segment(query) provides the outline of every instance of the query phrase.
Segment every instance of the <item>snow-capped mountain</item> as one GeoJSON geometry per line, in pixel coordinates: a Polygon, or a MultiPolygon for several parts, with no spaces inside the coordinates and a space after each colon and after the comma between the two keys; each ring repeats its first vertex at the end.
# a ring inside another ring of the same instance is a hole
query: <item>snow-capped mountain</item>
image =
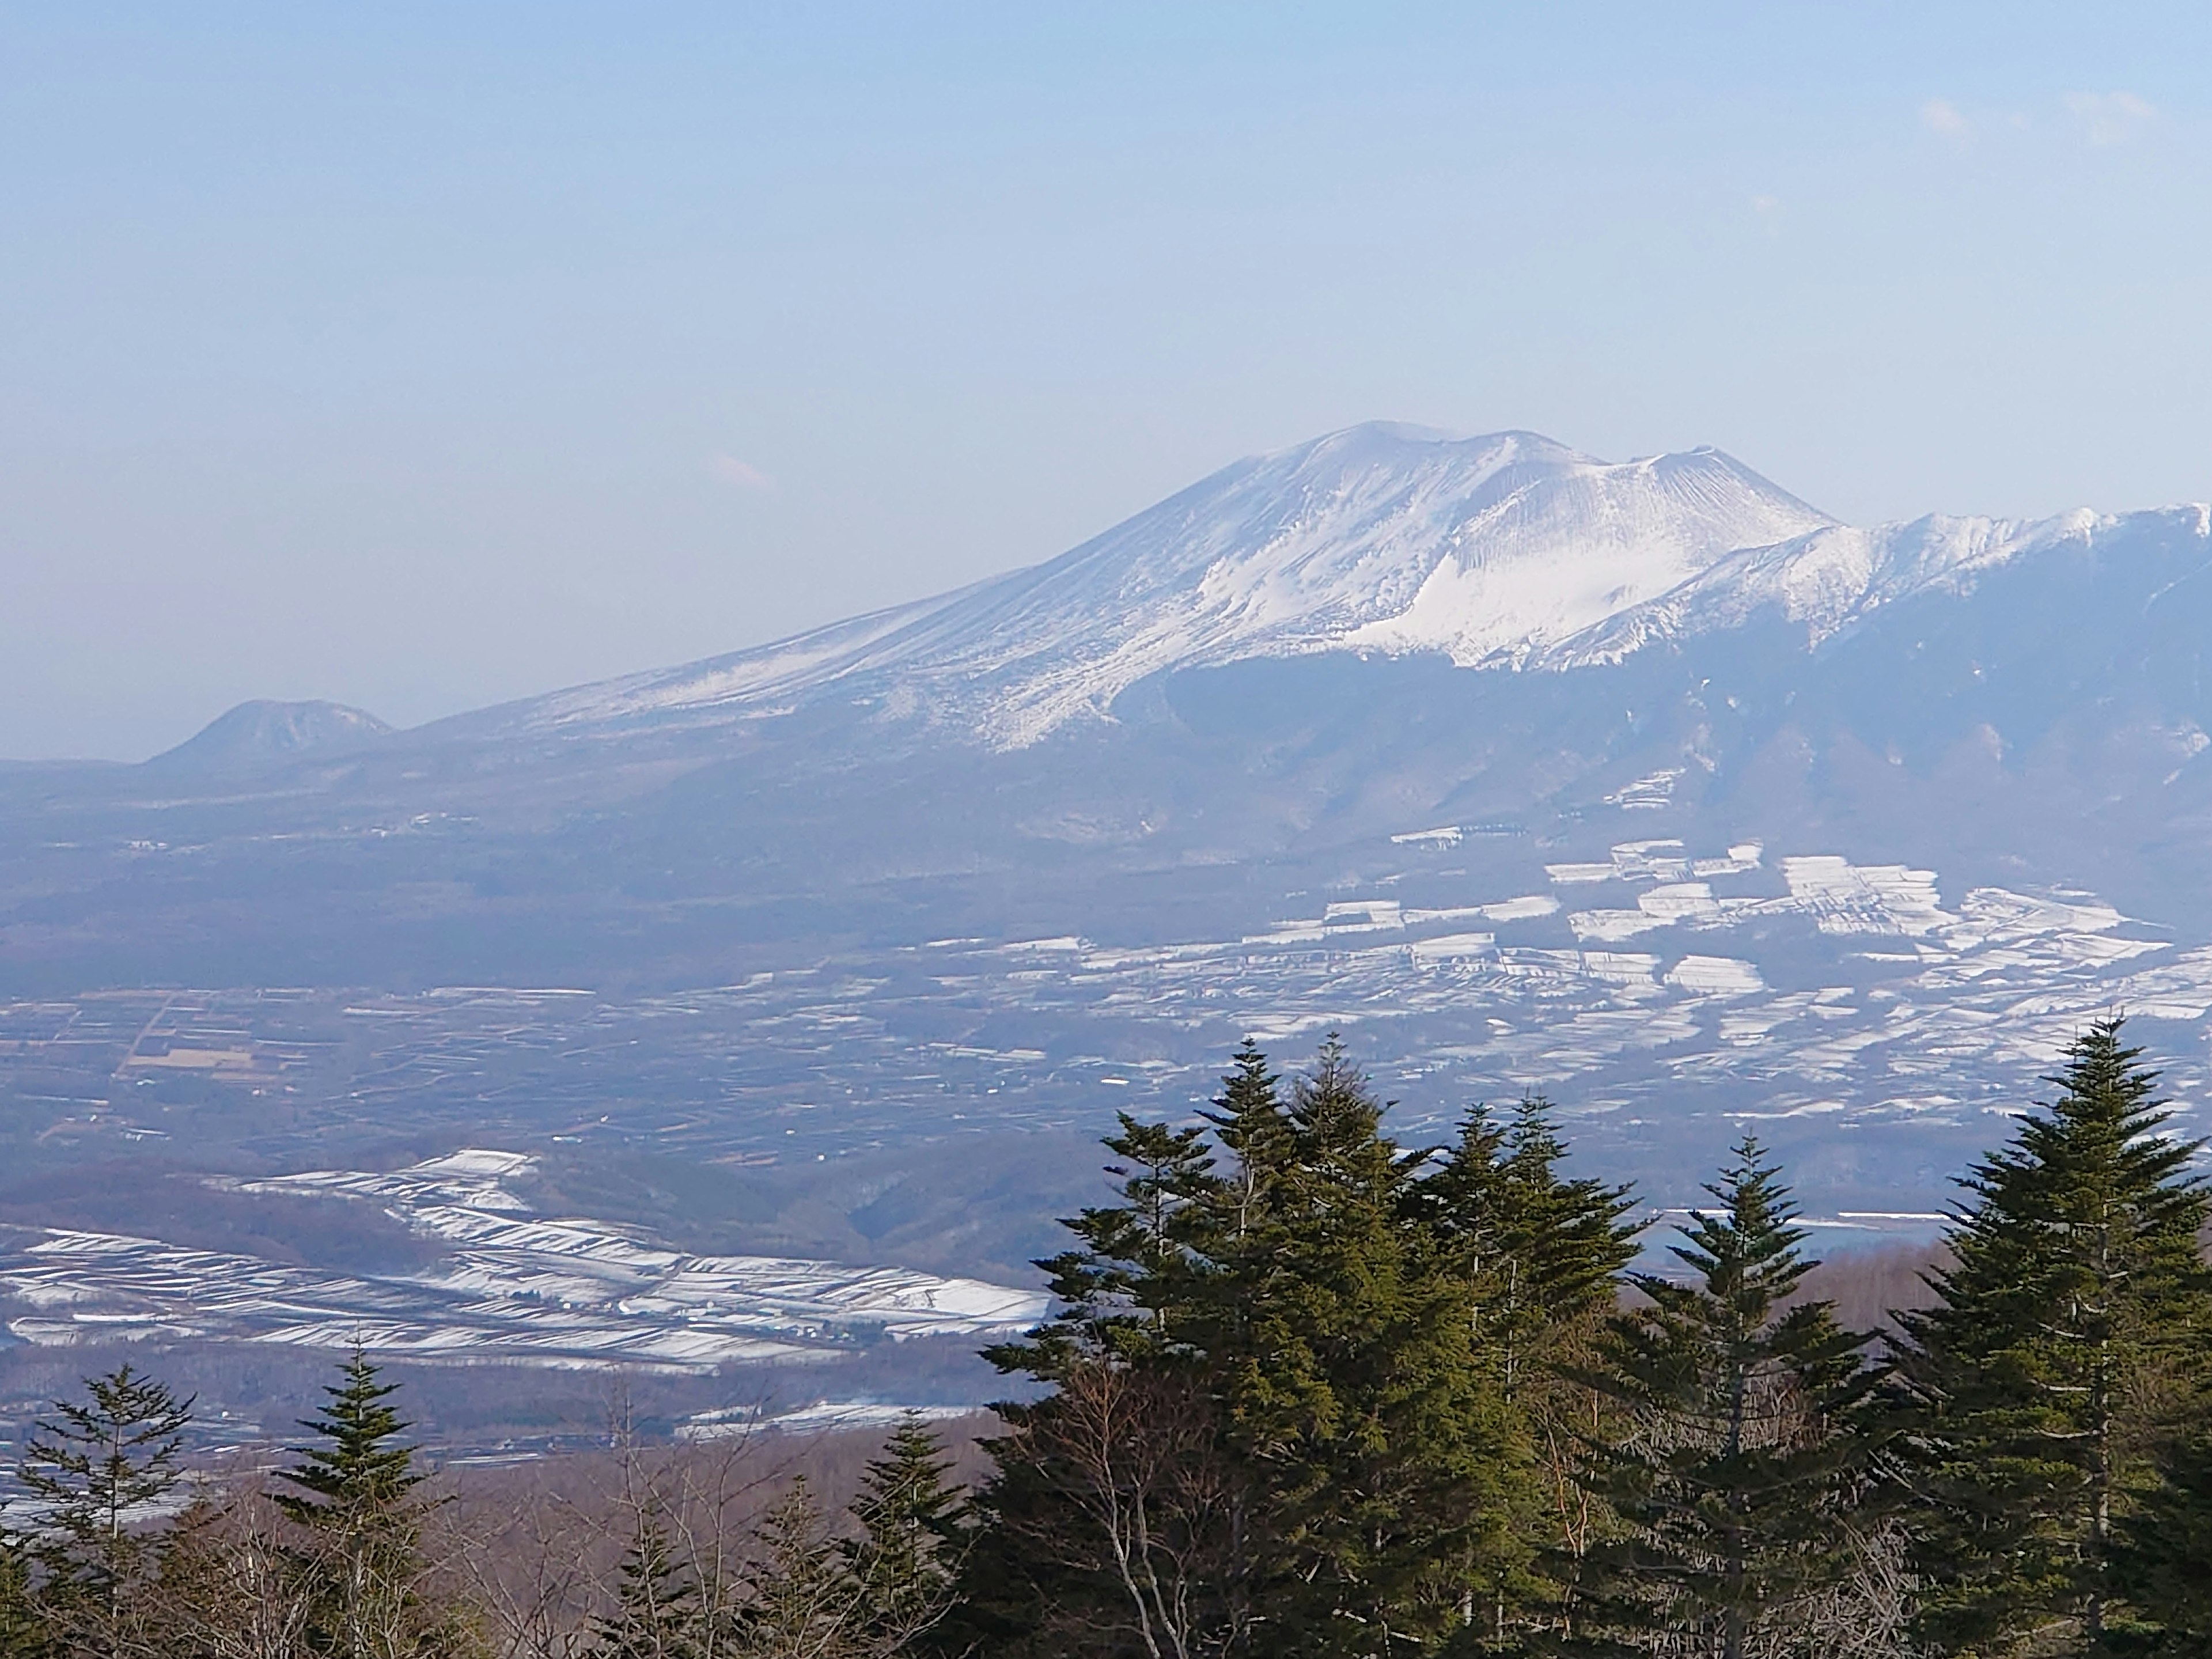
{"type": "MultiPolygon", "coordinates": [[[[1470,439],[1371,425],[1237,464],[1046,563],[763,647],[393,732],[331,706],[247,705],[152,766],[0,769],[0,1116],[40,1147],[276,1131],[220,1102],[283,1099],[307,1158],[325,1133],[421,1133],[497,1117],[501,1145],[651,1144],[702,1166],[834,1168],[990,1124],[1081,1135],[1115,1106],[1183,1112],[1239,1038],[1257,1033],[1287,1061],[1335,1029],[1428,1111],[1541,1084],[1578,1115],[1577,1144],[1690,1196],[1710,1152],[1755,1117],[1839,1209],[1923,1210],[2082,1018],[2128,1008],[2184,1086],[2212,1086],[2211,514],[2203,507],[2039,520],[1933,517],[1867,529],[1840,524],[1714,450],[1608,464],[1522,432],[1470,439]]],[[[916,1188],[837,1245],[769,1242],[769,1255],[826,1257],[931,1217],[932,1267],[974,1271],[916,1188]]],[[[993,1202],[1030,1203],[1028,1175],[993,1202]]]]}
{"type": "Polygon", "coordinates": [[[514,710],[531,727],[676,714],[774,708],[833,684],[888,687],[895,705],[974,718],[992,744],[1018,748],[1072,721],[1103,716],[1123,690],[1159,672],[1316,652],[1443,653],[1462,665],[1519,665],[1697,579],[1734,553],[1836,527],[1831,519],[1711,449],[1621,464],[1601,462],[1536,434],[1511,432],[1466,439],[1378,422],[1237,463],[1054,560],[942,596],[742,653],[562,694],[514,710]]]}
{"type": "MultiPolygon", "coordinates": [[[[2212,919],[2212,885],[2183,867],[2197,823],[2212,824],[2212,711],[2199,661],[2212,621],[2212,521],[2203,507],[2037,520],[1936,517],[1866,529],[1840,524],[1713,449],[1609,464],[1525,432],[1461,439],[1405,426],[1367,425],[1235,464],[1059,557],[951,592],[709,660],[566,690],[397,733],[335,705],[246,704],[159,762],[160,804],[132,807],[133,773],[27,771],[0,800],[0,834],[34,837],[24,869],[115,829],[138,859],[165,846],[235,850],[237,878],[259,892],[265,871],[305,869],[373,834],[377,867],[403,881],[424,837],[521,836],[482,878],[507,915],[555,876],[633,952],[655,950],[615,918],[647,890],[678,906],[713,893],[796,939],[819,922],[780,905],[848,903],[886,879],[945,901],[942,933],[982,928],[960,885],[998,870],[1002,902],[1087,927],[1060,896],[1085,890],[1070,861],[1176,872],[1177,901],[1122,921],[1146,934],[1171,933],[1204,870],[1316,860],[1315,876],[1373,839],[1446,823],[1498,823],[1530,844],[1579,841],[1625,802],[1663,808],[1714,844],[1850,823],[1856,851],[2040,870],[2050,881],[2105,882],[2212,919]],[[210,778],[206,823],[185,778],[210,778]]],[[[330,872],[300,902],[382,908],[366,875],[330,872]]],[[[468,889],[426,845],[418,892],[434,915],[468,889]]],[[[76,948],[83,933],[41,922],[12,935],[35,952],[76,948]]],[[[167,890],[143,869],[125,887],[84,886],[88,902],[167,890]]],[[[390,949],[404,955],[439,933],[392,924],[390,949]]],[[[225,939],[289,939],[290,915],[225,939]]],[[[70,906],[34,878],[43,918],[70,906]]],[[[737,950],[743,929],[698,949],[737,950]]]]}
{"type": "Polygon", "coordinates": [[[896,716],[922,716],[1003,749],[1020,748],[1071,724],[1109,717],[1116,697],[1149,676],[1252,659],[1338,652],[1389,657],[1433,654],[1463,668],[1559,671],[1618,661],[1648,645],[1739,628],[1770,614],[1796,624],[1808,648],[1878,608],[1925,592],[1964,592],[1983,572],[2020,556],[2109,534],[2119,522],[2083,511],[2039,522],[1941,516],[1865,530],[1841,525],[1715,449],[1608,464],[1527,432],[1464,438],[1378,422],[1237,463],[1056,559],[933,599],[841,623],[765,647],[558,694],[496,711],[505,729],[544,732],[633,722],[718,720],[778,714],[831,689],[896,716]]]}
{"type": "MultiPolygon", "coordinates": [[[[2081,549],[2123,523],[2083,509],[2035,522],[1936,515],[1869,530],[1832,524],[1771,546],[1747,547],[1732,551],[1656,598],[1622,608],[1573,636],[1537,651],[1531,665],[1559,671],[1619,660],[1647,645],[1741,627],[1765,612],[1802,627],[1808,648],[1883,606],[1927,592],[1964,594],[1981,574],[2020,556],[2073,544],[2081,549]]],[[[2203,508],[2183,509],[2198,520],[2201,537],[2203,508]]]]}

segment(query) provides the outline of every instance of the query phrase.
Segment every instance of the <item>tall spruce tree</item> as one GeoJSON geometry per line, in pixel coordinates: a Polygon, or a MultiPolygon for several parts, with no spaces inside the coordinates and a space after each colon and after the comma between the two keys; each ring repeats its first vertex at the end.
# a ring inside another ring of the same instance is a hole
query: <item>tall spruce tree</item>
{"type": "Polygon", "coordinates": [[[1686,1282],[1645,1272],[1632,1277],[1645,1304],[1611,1317],[1588,1382],[1626,1408],[1634,1430],[1623,1442],[1595,1447],[1595,1483],[1632,1531],[1589,1553],[1573,1645],[1591,1652],[1635,1651],[1647,1638],[1668,1632],[1680,1651],[1737,1659],[1791,1623],[1800,1605],[1851,1570],[1856,1537],[1847,1508],[1875,1442],[1861,1417],[1877,1374],[1862,1364],[1863,1334],[1839,1328],[1826,1302],[1790,1300],[1809,1267],[1786,1188],[1754,1137],[1745,1138],[1719,1181],[1706,1187],[1721,1208],[1693,1214],[1673,1254],[1694,1276],[1686,1282]]]}
{"type": "Polygon", "coordinates": [[[389,1402],[400,1385],[381,1381],[380,1370],[357,1348],[342,1367],[340,1382],[325,1387],[327,1401],[321,1416],[299,1424],[320,1438],[322,1444],[293,1449],[303,1461],[280,1472],[281,1479],[295,1490],[276,1496],[280,1507],[295,1520],[318,1528],[379,1525],[408,1516],[410,1496],[424,1478],[414,1465],[415,1448],[397,1440],[410,1425],[389,1402]]]}
{"type": "Polygon", "coordinates": [[[1510,1486],[1526,1474],[1526,1446],[1516,1443],[1492,1369],[1480,1363],[1468,1285],[1452,1273],[1419,1211],[1415,1189],[1428,1151],[1404,1152],[1382,1133],[1383,1108],[1334,1036],[1292,1091],[1278,1168],[1271,1172],[1234,1287],[1242,1335],[1219,1370],[1232,1444],[1261,1471],[1271,1492],[1267,1646],[1270,1652],[1350,1655],[1417,1653],[1469,1626],[1471,1586],[1492,1581],[1524,1548],[1510,1530],[1510,1486]]]}
{"type": "MultiPolygon", "coordinates": [[[[1121,1652],[1132,1625],[1157,1620],[1156,1584],[1170,1583],[1176,1634],[1152,1639],[1199,1643],[1198,1651],[1231,1651],[1242,1625],[1250,1581],[1243,1560],[1249,1529],[1231,1479],[1223,1484],[1220,1411],[1210,1381],[1215,1362],[1206,1345],[1218,1272],[1204,1253],[1225,1191],[1202,1129],[1142,1123],[1125,1115],[1106,1144],[1121,1201],[1065,1220],[1079,1248],[1040,1262],[1063,1311],[1022,1340],[985,1351],[997,1367],[1051,1386],[1044,1398],[1000,1403],[1008,1433],[985,1443],[997,1466],[994,1478],[971,1502],[954,1613],[927,1640],[935,1651],[1059,1655],[1121,1652]]],[[[1262,1059],[1242,1070],[1245,1092],[1266,1073],[1262,1059]]],[[[1233,1078],[1217,1106],[1233,1110],[1239,1086],[1233,1078]]]]}
{"type": "Polygon", "coordinates": [[[918,1412],[903,1414],[879,1456],[867,1464],[860,1493],[849,1508],[861,1531],[840,1547],[860,1599],[862,1617],[871,1646],[886,1651],[902,1648],[937,1624],[946,1609],[967,1524],[962,1492],[946,1478],[951,1465],[941,1441],[918,1412]]]}
{"type": "Polygon", "coordinates": [[[1924,1638],[1945,1651],[1989,1651],[2039,1632],[2060,1650],[2099,1651],[2114,1626],[2112,1563],[2120,1525],[2158,1480],[2153,1455],[2203,1378],[2212,1298],[2197,1238],[2207,1220],[2207,1193],[2187,1170],[2197,1146],[2162,1133],[2171,1118],[2137,1048],[2123,1045],[2118,1018],[2098,1023],[2072,1045],[2051,1082],[2061,1091],[1960,1182],[1969,1198],[1948,1237],[1954,1265],[1930,1278],[1936,1304],[1900,1318],[1905,1339],[1899,1361],[1922,1413],[1917,1446],[1922,1507],[1917,1528],[1916,1565],[1929,1583],[1920,1620],[1924,1638]]]}
{"type": "Polygon", "coordinates": [[[736,1652],[748,1659],[848,1659],[862,1652],[863,1618],[859,1591],[828,1533],[825,1516],[808,1480],[797,1476],[762,1519],[754,1536],[758,1559],[749,1580],[749,1597],[735,1618],[736,1652]]]}
{"type": "Polygon", "coordinates": [[[1239,1047],[1211,1110],[1200,1114],[1213,1126],[1216,1138],[1231,1159],[1231,1170],[1214,1188],[1207,1244],[1216,1258],[1233,1259],[1236,1243],[1260,1224],[1269,1188],[1287,1164],[1294,1143],[1292,1127],[1279,1091],[1279,1079],[1256,1044],[1249,1038],[1239,1047]]]}
{"type": "Polygon", "coordinates": [[[1120,1160],[1107,1170],[1119,1180],[1121,1204],[1089,1207],[1060,1223],[1080,1240],[1079,1248],[1037,1261],[1063,1311],[1022,1341],[988,1348],[985,1355],[1004,1371],[1023,1371],[1047,1381],[1070,1364],[1105,1353],[1125,1355],[1167,1343],[1184,1307],[1189,1267],[1188,1237],[1192,1206],[1213,1188],[1212,1160],[1202,1128],[1143,1123],[1122,1113],[1119,1130],[1102,1143],[1120,1160]]]}
{"type": "Polygon", "coordinates": [[[135,1524],[170,1497],[183,1480],[180,1456],[193,1403],[127,1362],[112,1372],[85,1381],[83,1400],[56,1401],[52,1417],[38,1422],[28,1437],[18,1470],[19,1482],[45,1511],[44,1524],[26,1547],[45,1577],[47,1600],[112,1617],[154,1565],[149,1540],[135,1524]]]}
{"type": "Polygon", "coordinates": [[[1548,1374],[1549,1351],[1562,1340],[1582,1334],[1593,1316],[1611,1307],[1618,1279],[1635,1255],[1638,1226],[1626,1218],[1633,1206],[1631,1188],[1560,1173],[1567,1150],[1553,1121],[1551,1102],[1535,1092],[1523,1097],[1505,1125],[1479,1106],[1462,1120],[1458,1140],[1439,1166],[1419,1184],[1419,1197],[1453,1266],[1478,1286],[1483,1334],[1510,1397],[1548,1374]]]}
{"type": "Polygon", "coordinates": [[[423,1651],[439,1638],[440,1620],[419,1593],[426,1569],[420,1544],[423,1507],[416,1492],[424,1477],[415,1465],[415,1448],[398,1440],[409,1426],[390,1402],[400,1385],[382,1381],[380,1369],[358,1348],[342,1367],[339,1382],[326,1387],[323,1414],[301,1422],[321,1443],[293,1449],[302,1461],[278,1473],[290,1490],[275,1494],[279,1509],[306,1530],[311,1543],[303,1560],[315,1604],[313,1639],[319,1650],[347,1659],[394,1659],[423,1651]]]}
{"type": "Polygon", "coordinates": [[[1606,1511],[1578,1479],[1581,1447],[1603,1436],[1609,1418],[1604,1397],[1570,1375],[1590,1362],[1601,1316],[1613,1308],[1620,1276],[1634,1256],[1638,1226],[1629,1220],[1630,1189],[1561,1174],[1566,1150],[1545,1097],[1531,1092],[1504,1122],[1480,1105],[1467,1114],[1450,1152],[1419,1184],[1419,1200],[1451,1270],[1464,1278],[1473,1296],[1478,1343],[1531,1450],[1533,1478],[1516,1483],[1514,1528],[1534,1553],[1480,1589],[1491,1641],[1502,1644],[1516,1626],[1528,1631],[1557,1627],[1576,1563],[1609,1522],[1606,1511]]]}

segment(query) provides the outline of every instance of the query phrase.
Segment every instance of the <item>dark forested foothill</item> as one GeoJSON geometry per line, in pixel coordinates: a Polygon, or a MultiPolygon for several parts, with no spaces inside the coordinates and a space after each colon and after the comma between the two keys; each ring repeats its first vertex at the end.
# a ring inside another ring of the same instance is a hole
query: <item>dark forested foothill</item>
{"type": "Polygon", "coordinates": [[[1729,1150],[1701,1206],[1650,1257],[1629,1190],[1575,1175],[1551,1104],[1469,1111],[1448,1146],[1402,1146],[1385,1133],[1386,1108],[1336,1042],[1289,1079],[1246,1044],[1210,1110],[1188,1125],[1123,1121],[1108,1141],[1120,1199],[1070,1218],[1073,1248],[1046,1262],[1060,1312],[989,1357],[1030,1392],[1000,1407],[987,1474],[968,1491],[938,1434],[910,1414],[837,1500],[790,1468],[620,1450],[599,1503],[543,1494],[488,1510],[425,1469],[379,1368],[353,1355],[289,1463],[265,1482],[188,1476],[181,1454],[191,1404],[133,1366],[91,1381],[27,1437],[0,1548],[0,1659],[529,1656],[532,1659],[1391,1659],[1399,1655],[1653,1656],[1653,1659],[2175,1659],[2212,1652],[2212,1295],[2202,1243],[2212,1208],[2149,1073],[2112,1020],[2084,1034],[2009,1141],[1966,1175],[1947,1248],[1916,1307],[1863,1332],[1820,1297],[1783,1169],[1753,1137],[1729,1150]]]}

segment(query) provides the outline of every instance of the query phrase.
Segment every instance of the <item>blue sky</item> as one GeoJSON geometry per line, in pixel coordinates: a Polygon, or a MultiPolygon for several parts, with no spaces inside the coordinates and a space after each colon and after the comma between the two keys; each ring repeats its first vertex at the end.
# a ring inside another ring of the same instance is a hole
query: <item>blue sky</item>
{"type": "Polygon", "coordinates": [[[404,723],[587,678],[725,650],[1049,556],[1233,458],[1365,418],[1538,430],[1610,458],[1711,442],[1844,518],[2120,508],[2212,496],[2212,141],[2203,89],[2212,15],[2201,7],[1877,6],[476,5],[0,7],[0,755],[143,757],[248,696],[337,697],[404,723]]]}

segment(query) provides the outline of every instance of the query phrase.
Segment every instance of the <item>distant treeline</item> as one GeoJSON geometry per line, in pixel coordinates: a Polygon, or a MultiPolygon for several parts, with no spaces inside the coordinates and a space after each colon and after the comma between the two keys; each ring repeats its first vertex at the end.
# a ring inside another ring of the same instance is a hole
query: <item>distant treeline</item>
{"type": "Polygon", "coordinates": [[[38,1500],[0,1556],[0,1656],[606,1655],[628,1659],[1279,1656],[1642,1655],[1721,1659],[2212,1655],[2212,1286],[2202,1243],[2212,1200],[2118,1020],[2096,1024],[2068,1050],[2051,1099],[1966,1176],[1940,1267],[1880,1332],[1851,1329],[1816,1295],[1783,1173],[1753,1137],[1738,1143],[1659,1272],[1641,1271],[1629,1189],[1569,1175],[1551,1107],[1533,1096],[1506,1114],[1470,1111],[1450,1146],[1402,1148],[1382,1132],[1384,1108],[1335,1042],[1286,1084],[1248,1043],[1201,1127],[1122,1121],[1109,1140],[1121,1200],[1070,1219],[1075,1248],[1045,1263],[1063,1311],[991,1358],[1042,1389],[1003,1407],[988,1476],[969,1492],[924,1423],[905,1421],[834,1518],[803,1479],[781,1481],[733,1525],[738,1478],[671,1459],[623,1458],[614,1498],[587,1514],[551,1497],[466,1521],[420,1478],[374,1367],[356,1355],[294,1466],[152,1524],[137,1521],[174,1488],[185,1407],[130,1368],[93,1382],[29,1440],[21,1475],[38,1500]]]}

